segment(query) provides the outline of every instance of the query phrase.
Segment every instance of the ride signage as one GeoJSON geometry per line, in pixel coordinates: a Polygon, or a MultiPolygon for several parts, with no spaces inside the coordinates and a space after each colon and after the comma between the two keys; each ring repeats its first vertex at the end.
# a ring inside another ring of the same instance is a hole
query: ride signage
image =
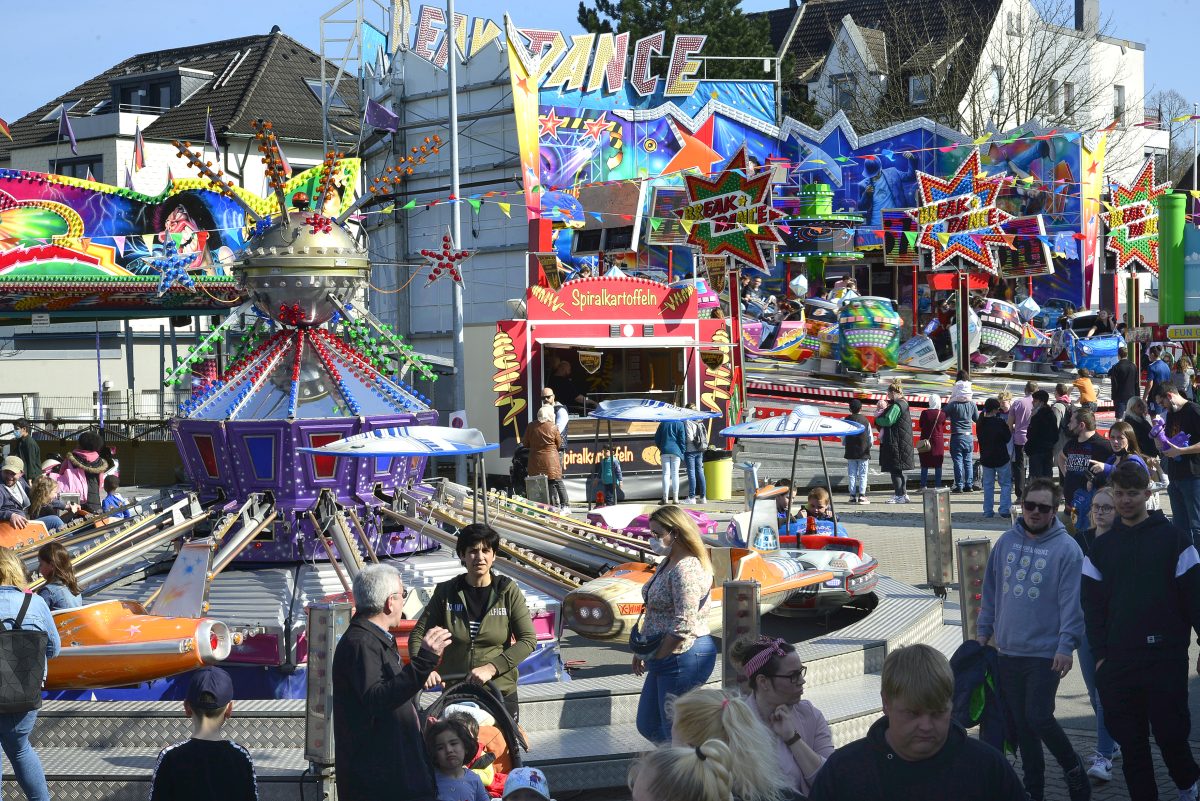
{"type": "Polygon", "coordinates": [[[910,213],[921,227],[916,246],[931,252],[932,268],[958,267],[961,261],[974,268],[995,275],[999,269],[995,248],[1010,246],[1011,237],[1005,235],[1003,226],[1012,216],[994,206],[1006,176],[1002,174],[989,177],[981,172],[979,152],[977,148],[964,161],[954,175],[947,180],[917,171],[920,206],[910,213]]]}
{"type": "Polygon", "coordinates": [[[711,256],[727,254],[742,265],[767,273],[767,251],[772,245],[784,244],[774,223],[784,215],[772,206],[770,194],[771,172],[765,170],[753,177],[748,177],[746,148],[743,146],[714,181],[702,176],[685,176],[687,204],[674,211],[688,235],[687,243],[699,248],[702,254],[711,256]]]}
{"type": "Polygon", "coordinates": [[[1116,271],[1141,268],[1157,275],[1159,270],[1158,245],[1158,218],[1157,199],[1171,187],[1169,183],[1155,185],[1154,159],[1148,159],[1132,185],[1115,184],[1107,210],[1100,215],[1109,229],[1106,249],[1116,255],[1116,271]]]}

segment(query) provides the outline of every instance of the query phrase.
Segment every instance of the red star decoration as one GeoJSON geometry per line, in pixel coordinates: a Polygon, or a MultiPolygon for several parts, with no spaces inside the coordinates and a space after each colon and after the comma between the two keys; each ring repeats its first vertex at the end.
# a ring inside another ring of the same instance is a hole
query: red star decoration
{"type": "Polygon", "coordinates": [[[539,116],[539,138],[548,135],[558,140],[557,129],[567,121],[564,117],[559,119],[552,108],[547,116],[539,116]]]}
{"type": "Polygon", "coordinates": [[[1112,182],[1112,202],[1108,210],[1100,215],[1110,230],[1106,245],[1107,250],[1117,255],[1117,271],[1140,268],[1159,274],[1159,241],[1157,229],[1158,214],[1156,200],[1170,188],[1169,182],[1157,186],[1153,160],[1149,159],[1145,163],[1133,183],[1127,186],[1112,182]]]}
{"type": "Polygon", "coordinates": [[[722,160],[722,156],[713,147],[713,140],[715,116],[711,116],[694,134],[689,134],[676,124],[670,126],[680,140],[681,145],[678,151],[666,166],[662,169],[661,174],[666,175],[693,168],[706,175],[711,173],[712,165],[722,160]]]}
{"type": "Polygon", "coordinates": [[[611,123],[606,120],[607,111],[602,113],[600,118],[592,121],[584,122],[585,134],[592,137],[598,143],[601,135],[611,127],[611,123]]]}
{"type": "Polygon", "coordinates": [[[473,256],[475,251],[461,250],[455,250],[450,232],[449,229],[442,239],[440,250],[423,249],[419,252],[426,258],[430,267],[430,277],[426,284],[428,286],[440,278],[443,273],[447,273],[456,283],[463,284],[461,263],[473,256]]]}
{"type": "MultiPolygon", "coordinates": [[[[1001,226],[1011,215],[993,207],[1007,176],[1003,174],[987,177],[981,173],[979,152],[977,148],[961,164],[955,174],[948,179],[917,172],[919,194],[921,207],[933,207],[952,199],[966,199],[970,205],[968,209],[922,225],[918,245],[933,251],[933,269],[941,267],[954,258],[961,258],[971,266],[995,274],[999,271],[991,246],[1005,246],[1007,241],[1001,226]],[[956,218],[975,213],[986,213],[986,225],[966,230],[951,231],[947,218],[956,218]],[[939,235],[950,237],[944,244],[939,235]]],[[[911,215],[920,221],[921,209],[916,209],[911,215]]]]}
{"type": "Polygon", "coordinates": [[[525,94],[527,95],[531,92],[528,85],[528,80],[527,76],[522,78],[518,79],[516,83],[518,88],[525,94]]]}
{"type": "Polygon", "coordinates": [[[751,231],[746,223],[731,222],[721,225],[695,218],[687,239],[688,244],[698,246],[705,255],[729,254],[747,266],[767,273],[765,247],[771,244],[784,244],[775,227],[775,221],[784,215],[770,205],[770,171],[763,171],[758,177],[747,179],[744,173],[748,161],[745,146],[729,162],[724,171],[711,181],[699,176],[685,176],[689,204],[675,213],[685,219],[685,213],[708,200],[738,195],[735,213],[761,209],[762,215],[757,232],[751,231]]]}

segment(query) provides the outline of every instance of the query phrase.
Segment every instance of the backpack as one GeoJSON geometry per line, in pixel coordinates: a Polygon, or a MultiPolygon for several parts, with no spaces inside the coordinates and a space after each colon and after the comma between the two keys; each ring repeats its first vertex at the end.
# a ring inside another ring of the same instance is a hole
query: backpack
{"type": "Polygon", "coordinates": [[[1078,411],[1078,407],[1074,403],[1063,404],[1057,401],[1055,405],[1063,405],[1063,414],[1059,424],[1059,436],[1070,440],[1074,436],[1069,429],[1070,423],[1074,415],[1078,411]]]}
{"type": "Polygon", "coordinates": [[[708,445],[707,427],[700,421],[690,421],[687,423],[688,431],[688,450],[693,452],[700,451],[704,451],[708,445]]]}
{"type": "Polygon", "coordinates": [[[0,714],[23,714],[40,708],[42,700],[42,687],[46,669],[48,633],[35,628],[21,628],[33,596],[26,592],[18,616],[0,621],[0,714]]]}

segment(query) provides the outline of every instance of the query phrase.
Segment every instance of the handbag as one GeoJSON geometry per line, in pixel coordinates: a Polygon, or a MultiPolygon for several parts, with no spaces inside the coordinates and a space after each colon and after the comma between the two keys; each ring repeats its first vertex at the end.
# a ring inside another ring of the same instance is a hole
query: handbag
{"type": "Polygon", "coordinates": [[[9,618],[0,622],[0,714],[22,714],[40,708],[42,700],[42,685],[46,670],[48,633],[35,628],[21,628],[33,595],[26,593],[16,619],[9,618]]]}
{"type": "MultiPolygon", "coordinates": [[[[642,609],[630,632],[629,641],[630,647],[634,654],[640,657],[652,656],[658,650],[665,636],[665,632],[654,636],[648,637],[642,634],[640,630],[640,624],[645,614],[645,604],[642,609]]],[[[656,570],[646,588],[646,596],[660,574],[660,570],[656,570]]]]}
{"type": "Polygon", "coordinates": [[[932,447],[930,440],[926,439],[921,439],[917,442],[916,449],[917,453],[927,453],[931,451],[932,447]]]}

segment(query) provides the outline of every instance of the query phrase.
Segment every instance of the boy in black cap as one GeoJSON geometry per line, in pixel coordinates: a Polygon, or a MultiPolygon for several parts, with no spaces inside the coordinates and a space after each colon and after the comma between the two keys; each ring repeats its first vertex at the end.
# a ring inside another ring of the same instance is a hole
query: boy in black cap
{"type": "Polygon", "coordinates": [[[224,801],[253,801],[258,798],[255,773],[249,752],[238,744],[223,737],[223,725],[233,712],[233,684],[228,673],[219,667],[206,667],[194,672],[184,703],[185,714],[192,720],[192,735],[190,739],[165,748],[160,754],[152,776],[150,801],[210,801],[215,798],[224,801]]]}

